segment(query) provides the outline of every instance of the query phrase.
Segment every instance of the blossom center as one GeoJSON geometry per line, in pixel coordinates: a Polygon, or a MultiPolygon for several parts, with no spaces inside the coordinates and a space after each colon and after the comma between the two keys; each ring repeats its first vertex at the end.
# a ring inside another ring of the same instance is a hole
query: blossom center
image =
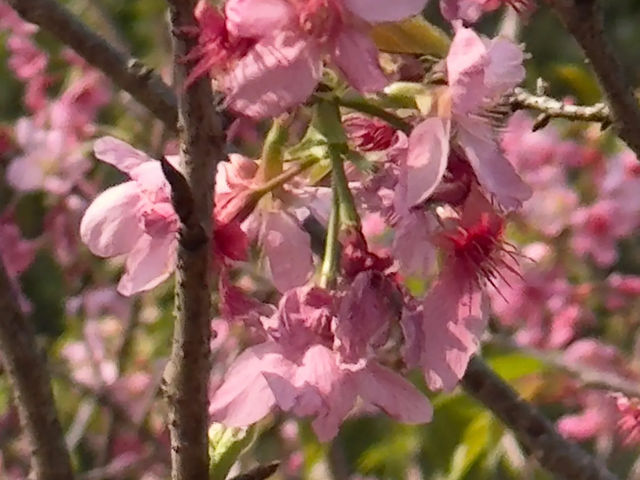
{"type": "Polygon", "coordinates": [[[301,29],[306,33],[322,42],[326,41],[334,36],[344,22],[344,11],[339,1],[335,0],[294,0],[301,29]]]}
{"type": "Polygon", "coordinates": [[[142,226],[146,233],[153,237],[160,237],[177,232],[179,224],[177,216],[171,204],[164,202],[149,205],[144,208],[141,213],[141,220],[142,226]]]}
{"type": "Polygon", "coordinates": [[[499,219],[491,218],[488,213],[482,213],[478,221],[467,227],[459,226],[456,232],[447,234],[446,238],[451,242],[453,256],[459,266],[463,268],[468,277],[478,284],[484,279],[495,287],[495,279],[502,276],[499,271],[501,266],[513,271],[513,268],[502,258],[502,254],[506,251],[503,236],[503,223],[499,219]]]}

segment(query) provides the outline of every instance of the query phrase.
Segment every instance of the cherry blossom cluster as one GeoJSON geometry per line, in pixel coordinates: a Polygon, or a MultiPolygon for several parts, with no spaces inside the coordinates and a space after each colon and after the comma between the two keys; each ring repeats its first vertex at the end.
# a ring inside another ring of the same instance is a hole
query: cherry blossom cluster
{"type": "MultiPolygon", "coordinates": [[[[524,47],[502,37],[486,38],[471,27],[482,15],[506,5],[526,15],[535,5],[526,0],[440,0],[441,15],[451,24],[452,39],[446,56],[436,60],[380,53],[370,33],[376,25],[402,21],[422,12],[427,0],[227,0],[221,7],[201,0],[195,12],[200,28],[177,33],[199,41],[181,60],[191,68],[183,89],[207,78],[224,97],[221,106],[236,118],[227,133],[228,158],[218,164],[213,194],[212,273],[218,276],[210,396],[210,420],[231,427],[247,427],[280,410],[295,418],[309,418],[319,440],[330,441],[350,414],[377,410],[410,425],[430,422],[434,410],[423,389],[407,379],[412,370],[420,373],[428,391],[453,391],[482,342],[506,336],[517,347],[632,384],[640,379],[638,339],[619,333],[639,330],[633,315],[640,289],[640,277],[627,265],[632,235],[640,225],[640,165],[631,151],[605,144],[599,131],[588,128],[572,136],[559,123],[533,132],[534,121],[524,112],[511,113],[509,95],[525,78],[524,47]]],[[[0,27],[6,36],[11,71],[24,86],[24,115],[0,133],[0,152],[12,196],[0,215],[0,259],[13,280],[26,312],[30,300],[19,291],[19,280],[40,249],[49,248],[74,288],[65,313],[85,319],[75,340],[64,342],[59,351],[75,384],[106,395],[138,425],[151,415],[152,437],[166,443],[166,427],[149,406],[160,379],[149,355],[136,354],[136,366],[123,371],[117,343],[135,309],[129,297],[155,290],[155,296],[142,295],[144,324],[161,315],[158,304],[176,267],[182,225],[159,156],[176,149],[129,145],[122,131],[101,129],[97,118],[113,99],[105,79],[72,52],[61,53],[71,69],[63,80],[51,73],[49,54],[37,42],[37,27],[25,23],[0,0],[0,27]],[[18,203],[35,191],[43,195],[46,212],[41,235],[25,239],[15,219],[18,203]],[[106,269],[91,268],[77,253],[80,240],[95,255],[111,259],[106,269]],[[119,276],[117,287],[110,283],[115,265],[119,276]],[[91,154],[100,162],[92,172],[91,154]],[[99,177],[112,167],[109,180],[99,177]],[[82,281],[94,278],[90,289],[82,281]]],[[[590,386],[569,372],[550,379],[541,377],[534,400],[563,405],[571,411],[556,419],[560,433],[580,441],[618,437],[629,447],[640,440],[640,399],[606,387],[590,386]]],[[[142,442],[123,433],[115,437],[110,454],[124,462],[146,453],[142,442]]],[[[161,160],[181,173],[180,156],[166,154],[161,160]]],[[[282,435],[293,440],[295,427],[286,423],[282,435]]],[[[300,467],[300,457],[292,458],[292,471],[300,467]]]]}
{"type": "MultiPolygon", "coordinates": [[[[431,419],[431,408],[425,396],[388,364],[395,357],[406,369],[419,368],[431,390],[452,390],[464,373],[468,360],[477,350],[487,319],[485,287],[497,288],[504,275],[517,272],[519,252],[504,239],[505,213],[519,208],[532,194],[504,154],[500,141],[500,125],[493,112],[500,108],[506,94],[524,79],[523,49],[503,38],[484,38],[452,17],[455,34],[446,58],[438,66],[446,80],[444,85],[398,87],[428,91],[428,98],[397,120],[407,126],[401,131],[379,119],[337,108],[336,100],[318,93],[332,87],[327,68],[336,68],[335,81],[374,100],[393,88],[379,62],[377,49],[367,33],[372,23],[401,20],[422,10],[425,1],[382,2],[340,1],[227,1],[222,12],[202,2],[197,11],[200,22],[199,45],[184,60],[195,64],[187,85],[209,72],[225,95],[224,106],[239,115],[255,119],[276,117],[257,160],[235,152],[218,167],[215,193],[214,259],[220,278],[221,316],[230,322],[243,322],[260,342],[240,354],[211,398],[211,419],[234,427],[256,423],[276,407],[302,417],[311,416],[319,439],[330,440],[359,399],[406,423],[422,423],[431,419]],[[230,280],[249,257],[248,246],[256,245],[264,256],[264,271],[281,297],[276,306],[255,301],[230,280]],[[325,245],[325,253],[312,251],[313,239],[305,224],[318,223],[325,245]],[[312,158],[304,166],[327,170],[316,179],[302,171],[300,158],[312,158]],[[356,162],[345,162],[351,151],[369,166],[359,170],[356,162]],[[294,115],[311,110],[310,121],[294,115]]],[[[85,212],[80,229],[82,239],[95,254],[106,257],[126,255],[125,272],[118,289],[126,295],[148,290],[165,280],[175,267],[180,221],[172,206],[170,188],[159,163],[115,138],[105,137],[94,143],[94,156],[126,173],[131,179],[100,194],[85,212]]],[[[176,157],[166,159],[179,169],[176,157]]]]}

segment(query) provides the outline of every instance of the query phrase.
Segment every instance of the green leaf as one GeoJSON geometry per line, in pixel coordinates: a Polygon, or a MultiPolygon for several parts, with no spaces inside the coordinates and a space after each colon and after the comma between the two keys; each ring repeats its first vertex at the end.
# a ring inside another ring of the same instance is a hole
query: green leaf
{"type": "Polygon", "coordinates": [[[443,30],[427,21],[423,16],[417,16],[400,22],[377,25],[373,28],[372,35],[376,44],[380,50],[391,53],[400,53],[445,56],[448,50],[450,44],[450,40],[448,36],[443,30]]]}
{"type": "Polygon", "coordinates": [[[595,78],[588,70],[581,66],[570,64],[556,65],[553,72],[557,77],[569,86],[573,93],[578,99],[580,103],[590,104],[595,103],[601,100],[601,91],[595,78]]]}
{"type": "Polygon", "coordinates": [[[491,425],[493,421],[491,414],[487,412],[481,412],[468,426],[463,435],[462,442],[455,448],[451,461],[451,466],[448,480],[459,480],[463,478],[488,449],[491,437],[491,425]]]}
{"type": "Polygon", "coordinates": [[[246,428],[225,427],[224,425],[217,423],[213,423],[209,430],[209,447],[211,460],[209,476],[211,480],[225,480],[231,468],[242,453],[248,449],[258,436],[258,428],[255,424],[246,428]]]}
{"type": "Polygon", "coordinates": [[[488,363],[499,376],[506,381],[511,381],[516,380],[525,376],[544,371],[546,368],[545,364],[539,359],[517,352],[499,355],[487,359],[488,363]]]}

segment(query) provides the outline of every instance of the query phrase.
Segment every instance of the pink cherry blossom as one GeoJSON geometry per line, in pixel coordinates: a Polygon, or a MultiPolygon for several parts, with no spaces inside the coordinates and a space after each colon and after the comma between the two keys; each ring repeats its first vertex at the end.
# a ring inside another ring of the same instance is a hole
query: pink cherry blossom
{"type": "Polygon", "coordinates": [[[486,304],[482,288],[486,282],[493,288],[497,288],[497,280],[502,277],[502,271],[510,272],[516,269],[509,250],[503,243],[503,219],[494,212],[488,203],[475,188],[467,200],[459,218],[444,219],[449,225],[439,235],[446,257],[437,280],[420,303],[405,309],[402,325],[405,333],[405,358],[409,366],[420,367],[423,371],[429,388],[449,390],[453,389],[464,373],[469,359],[478,350],[480,333],[484,330],[487,316],[486,304]]]}
{"type": "MultiPolygon", "coordinates": [[[[160,164],[127,144],[112,137],[103,137],[95,142],[94,151],[97,158],[116,167],[128,175],[131,180],[108,189],[99,195],[88,208],[81,221],[80,234],[83,241],[94,254],[105,257],[126,256],[125,272],[118,286],[118,291],[124,295],[130,295],[153,288],[165,280],[174,270],[176,259],[178,220],[171,203],[170,187],[162,172],[160,164]]],[[[168,157],[171,162],[177,165],[177,157],[168,157]]]]}
{"type": "Polygon", "coordinates": [[[571,241],[571,245],[575,253],[582,257],[591,257],[598,266],[605,267],[611,266],[618,259],[617,244],[618,240],[629,235],[634,230],[637,219],[625,216],[624,211],[620,209],[617,203],[611,200],[599,200],[591,206],[581,207],[573,213],[571,221],[573,227],[571,241]]]}
{"type": "Polygon", "coordinates": [[[362,92],[379,91],[388,83],[378,63],[378,50],[367,34],[367,24],[399,20],[421,12],[427,0],[398,0],[391,6],[382,0],[371,1],[355,0],[314,0],[310,1],[290,0],[229,0],[225,6],[227,28],[233,37],[252,39],[257,42],[235,64],[223,82],[228,104],[232,109],[252,117],[274,116],[305,101],[313,91],[321,77],[323,58],[327,55],[333,64],[341,71],[352,86],[362,92]],[[297,78],[292,84],[290,78],[297,78]]]}
{"type": "Polygon", "coordinates": [[[367,353],[383,343],[386,336],[386,318],[369,315],[359,309],[362,304],[357,298],[363,296],[372,279],[371,274],[363,273],[364,277],[356,277],[356,286],[340,313],[336,313],[336,299],[326,291],[315,287],[303,287],[285,292],[275,316],[263,322],[271,339],[246,350],[238,357],[225,377],[225,381],[213,394],[210,409],[212,420],[221,422],[229,426],[245,426],[258,421],[277,407],[286,411],[291,411],[297,416],[314,416],[312,426],[321,441],[326,441],[336,436],[339,426],[353,408],[357,396],[369,404],[374,405],[401,421],[411,423],[421,423],[431,420],[431,409],[426,399],[408,382],[392,371],[376,363],[367,353]],[[351,335],[358,325],[363,327],[358,336],[351,335]]]}
{"type": "Polygon", "coordinates": [[[243,229],[249,237],[256,236],[264,250],[273,282],[277,289],[282,292],[304,284],[312,274],[313,264],[309,234],[302,230],[296,217],[281,201],[273,198],[270,207],[256,207],[257,201],[252,189],[258,186],[258,163],[239,154],[230,154],[228,162],[219,162],[216,176],[215,211],[216,223],[220,226],[243,223],[243,229]]]}
{"type": "Polygon", "coordinates": [[[589,391],[580,396],[578,400],[582,409],[576,413],[562,415],[556,424],[559,432],[566,437],[578,441],[585,441],[603,435],[610,435],[615,432],[615,427],[618,416],[616,409],[615,400],[605,393],[598,391],[589,391]]]}
{"type": "Polygon", "coordinates": [[[36,251],[37,245],[36,241],[24,239],[18,226],[5,215],[0,218],[0,259],[7,273],[10,278],[15,278],[27,269],[34,259],[36,251]]]}
{"type": "Polygon", "coordinates": [[[490,289],[491,306],[496,318],[505,329],[513,329],[515,343],[520,345],[541,348],[563,348],[577,336],[583,328],[592,324],[593,318],[588,309],[583,306],[578,294],[578,287],[571,285],[567,279],[565,270],[554,263],[552,251],[547,244],[533,243],[523,248],[518,271],[503,271],[500,279],[496,281],[498,289],[490,289]]]}
{"type": "Polygon", "coordinates": [[[381,120],[362,116],[363,115],[351,115],[343,120],[345,131],[350,141],[360,150],[365,152],[372,151],[381,151],[389,149],[395,143],[396,130],[387,123],[381,120]]]}
{"type": "Polygon", "coordinates": [[[483,39],[470,29],[458,26],[446,60],[448,87],[441,100],[444,104],[449,103],[450,112],[442,118],[430,117],[414,128],[409,138],[409,148],[400,183],[406,190],[403,194],[409,208],[423,201],[433,193],[445,174],[451,152],[468,163],[472,168],[478,182],[487,193],[493,196],[500,205],[507,209],[517,208],[531,196],[531,189],[525,184],[505,157],[498,142],[498,137],[490,121],[483,116],[483,110],[489,107],[524,78],[523,53],[519,47],[502,38],[483,39]]]}

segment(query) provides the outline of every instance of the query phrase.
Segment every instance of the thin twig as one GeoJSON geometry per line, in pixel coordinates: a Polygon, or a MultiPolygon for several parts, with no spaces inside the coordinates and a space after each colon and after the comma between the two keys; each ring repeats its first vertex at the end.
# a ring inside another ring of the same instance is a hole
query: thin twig
{"type": "Polygon", "coordinates": [[[169,405],[170,417],[172,480],[203,480],[208,478],[209,467],[208,444],[208,383],[210,372],[211,269],[210,262],[214,182],[217,163],[224,158],[224,133],[222,129],[222,120],[215,110],[210,78],[206,76],[185,89],[184,83],[189,74],[190,65],[184,61],[186,54],[196,47],[198,37],[187,34],[199,26],[193,12],[198,0],[169,0],[171,29],[174,51],[174,65],[178,92],[180,144],[184,177],[178,172],[167,168],[167,162],[163,163],[163,169],[172,187],[172,201],[181,221],[176,274],[176,315],[171,357],[165,376],[166,383],[165,392],[169,405]]]}
{"type": "Polygon", "coordinates": [[[80,20],[55,0],[8,0],[9,4],[26,20],[39,26],[73,49],[89,63],[100,70],[118,86],[127,92],[166,124],[169,129],[175,131],[178,117],[176,96],[157,74],[138,60],[123,54],[90,29],[80,20]]]}
{"type": "Polygon", "coordinates": [[[142,440],[149,443],[153,446],[157,446],[158,440],[142,423],[136,423],[127,409],[123,407],[114,400],[107,390],[97,390],[85,384],[77,382],[73,379],[61,368],[54,368],[53,372],[56,378],[58,378],[69,384],[71,388],[83,396],[93,400],[102,407],[108,409],[111,413],[119,422],[132,430],[142,440]]]}
{"type": "Polygon", "coordinates": [[[599,103],[590,106],[576,105],[569,104],[545,95],[536,95],[521,88],[516,88],[508,101],[513,110],[525,109],[538,111],[551,118],[562,118],[577,121],[597,122],[602,124],[603,129],[610,125],[612,121],[611,115],[608,107],[603,103],[599,103]]]}
{"type": "Polygon", "coordinates": [[[134,476],[139,479],[147,468],[155,464],[158,461],[156,452],[149,452],[151,453],[142,454],[136,459],[125,462],[117,458],[109,464],[79,474],[79,480],[101,480],[129,478],[134,476]]]}
{"type": "Polygon", "coordinates": [[[581,46],[597,77],[612,111],[614,124],[620,137],[636,154],[640,160],[640,106],[637,99],[614,50],[604,34],[602,14],[597,0],[554,0],[550,2],[567,28],[581,46]]]}
{"type": "Polygon", "coordinates": [[[64,436],[55,405],[47,363],[43,352],[37,343],[34,329],[24,316],[13,293],[14,288],[0,260],[0,357],[11,384],[13,390],[21,421],[33,450],[31,461],[35,480],[71,480],[73,476],[70,458],[65,442],[64,436]]]}
{"type": "Polygon", "coordinates": [[[616,478],[607,468],[576,445],[564,438],[555,430],[553,425],[534,407],[520,398],[516,392],[500,378],[478,357],[473,357],[461,382],[465,390],[488,408],[506,424],[543,467],[559,478],[570,480],[616,480],[616,478]]]}
{"type": "MultiPolygon", "coordinates": [[[[118,346],[116,352],[115,370],[117,375],[121,376],[125,371],[130,358],[134,335],[136,329],[139,323],[141,304],[140,299],[136,299],[133,304],[118,346]]],[[[107,420],[107,432],[104,444],[104,448],[99,457],[98,465],[106,465],[109,460],[120,424],[120,422],[114,415],[110,413],[107,420]]]]}

